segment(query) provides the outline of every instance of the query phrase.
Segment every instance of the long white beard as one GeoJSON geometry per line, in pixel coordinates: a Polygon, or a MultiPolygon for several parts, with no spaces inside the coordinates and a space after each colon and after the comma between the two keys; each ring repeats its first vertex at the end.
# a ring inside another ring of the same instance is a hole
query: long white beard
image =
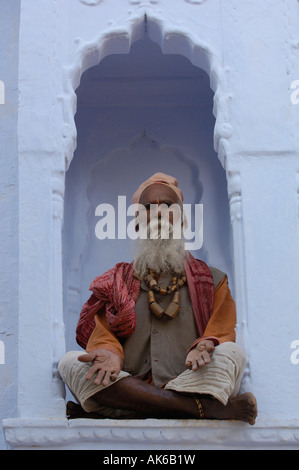
{"type": "Polygon", "coordinates": [[[171,224],[169,224],[169,238],[163,238],[163,232],[165,236],[165,229],[167,232],[168,222],[165,224],[161,218],[161,225],[149,224],[146,229],[147,236],[146,238],[141,236],[136,242],[136,252],[134,260],[135,275],[140,279],[144,277],[149,269],[159,273],[167,272],[171,270],[178,273],[184,271],[184,260],[186,256],[184,245],[184,238],[172,238],[173,228],[171,224]],[[158,238],[150,238],[149,234],[152,228],[157,237],[158,238]]]}

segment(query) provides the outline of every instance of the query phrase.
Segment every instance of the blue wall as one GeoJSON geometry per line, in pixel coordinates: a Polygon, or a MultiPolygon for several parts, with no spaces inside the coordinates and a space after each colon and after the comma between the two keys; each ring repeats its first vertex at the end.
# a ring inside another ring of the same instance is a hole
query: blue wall
{"type": "MultiPolygon", "coordinates": [[[[17,134],[18,112],[18,53],[20,9],[20,0],[0,0],[0,80],[5,84],[5,103],[0,105],[0,261],[0,339],[4,345],[5,353],[4,364],[0,364],[0,424],[4,418],[17,416],[17,363],[18,345],[17,341],[18,327],[18,143],[17,134]]],[[[1,425],[0,430],[0,449],[7,449],[1,425]]]]}

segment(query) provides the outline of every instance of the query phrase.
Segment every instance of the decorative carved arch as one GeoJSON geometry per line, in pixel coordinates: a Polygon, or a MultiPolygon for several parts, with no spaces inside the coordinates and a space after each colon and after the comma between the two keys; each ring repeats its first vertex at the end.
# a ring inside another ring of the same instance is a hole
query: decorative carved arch
{"type": "Polygon", "coordinates": [[[227,151],[228,141],[232,134],[232,127],[229,121],[228,112],[228,104],[231,98],[227,90],[226,78],[217,53],[196,34],[180,27],[174,29],[163,19],[142,13],[140,16],[128,21],[122,29],[112,27],[99,35],[93,42],[86,42],[77,39],[77,50],[73,62],[65,71],[65,88],[62,103],[65,122],[65,169],[67,170],[72,160],[76,146],[77,133],[74,118],[76,111],[77,97],[75,92],[80,83],[81,76],[86,70],[100,62],[107,56],[113,54],[128,54],[133,43],[142,38],[146,30],[153,42],[158,43],[164,54],[180,54],[189,59],[192,64],[204,70],[209,75],[211,88],[214,92],[214,102],[213,113],[216,119],[214,135],[214,147],[224,168],[225,168],[225,155],[227,151]]]}
{"type": "MultiPolygon", "coordinates": [[[[76,147],[77,130],[74,117],[76,112],[77,99],[76,90],[79,85],[82,74],[88,69],[98,64],[107,56],[113,54],[128,54],[133,43],[142,38],[146,31],[151,40],[157,43],[164,54],[179,54],[189,59],[192,64],[204,70],[210,78],[210,87],[214,92],[213,113],[215,117],[214,140],[214,148],[223,167],[226,171],[228,194],[233,235],[233,249],[235,280],[235,295],[238,313],[238,320],[236,328],[240,343],[246,351],[248,315],[244,251],[242,187],[239,169],[231,168],[227,164],[227,157],[230,153],[230,141],[233,131],[229,115],[229,107],[232,96],[228,87],[227,71],[223,66],[218,52],[205,42],[198,32],[188,30],[181,26],[174,27],[165,17],[159,17],[156,12],[152,14],[151,7],[148,6],[133,17],[129,15],[127,21],[122,28],[111,25],[108,29],[100,33],[95,40],[87,42],[77,38],[77,49],[73,61],[65,71],[65,87],[62,102],[65,124],[64,128],[65,154],[65,172],[70,166],[76,147]]],[[[250,376],[249,368],[248,366],[244,377],[250,376]]]]}
{"type": "MultiPolygon", "coordinates": [[[[65,124],[64,128],[65,154],[65,172],[70,166],[76,147],[77,131],[75,121],[77,99],[76,90],[80,83],[82,74],[88,69],[98,64],[107,56],[113,54],[128,54],[132,45],[147,33],[152,41],[157,43],[164,54],[179,54],[189,59],[192,64],[204,70],[210,78],[210,86],[214,93],[213,112],[216,121],[214,131],[214,148],[223,167],[226,171],[228,194],[233,232],[234,270],[237,274],[234,279],[240,279],[239,272],[244,272],[244,245],[242,214],[242,191],[240,174],[238,170],[227,168],[227,157],[230,153],[230,141],[233,131],[229,116],[229,106],[232,96],[228,88],[227,72],[223,67],[218,51],[215,50],[201,38],[199,33],[185,29],[181,26],[174,27],[164,18],[152,13],[149,6],[133,18],[129,17],[123,28],[111,26],[92,41],[87,42],[80,39],[76,39],[77,47],[73,62],[65,70],[65,87],[62,102],[65,124]]],[[[237,328],[240,342],[246,350],[247,324],[247,311],[246,280],[244,275],[241,280],[236,281],[235,287],[237,306],[239,313],[237,328]]]]}

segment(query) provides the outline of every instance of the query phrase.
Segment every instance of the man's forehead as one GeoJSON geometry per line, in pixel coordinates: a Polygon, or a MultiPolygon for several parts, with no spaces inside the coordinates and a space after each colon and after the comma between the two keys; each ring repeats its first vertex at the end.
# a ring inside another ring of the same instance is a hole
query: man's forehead
{"type": "Polygon", "coordinates": [[[171,201],[175,203],[180,203],[179,199],[177,195],[171,188],[166,185],[158,183],[156,183],[147,187],[142,193],[140,197],[140,204],[145,204],[143,203],[154,201],[158,199],[171,201]]]}

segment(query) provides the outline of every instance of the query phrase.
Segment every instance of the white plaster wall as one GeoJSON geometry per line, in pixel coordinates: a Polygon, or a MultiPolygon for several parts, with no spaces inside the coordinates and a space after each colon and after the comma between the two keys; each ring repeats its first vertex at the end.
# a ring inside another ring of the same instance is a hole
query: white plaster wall
{"type": "MultiPolygon", "coordinates": [[[[5,88],[4,99],[0,106],[0,256],[1,260],[0,267],[0,337],[1,345],[0,378],[0,413],[1,419],[17,416],[18,326],[18,196],[17,126],[18,88],[18,40],[20,5],[20,1],[15,1],[10,4],[2,0],[0,6],[0,76],[5,88]]],[[[6,447],[1,425],[0,438],[0,449],[6,447]]]]}
{"type": "MultiPolygon", "coordinates": [[[[214,94],[213,109],[215,118],[214,147],[226,174],[233,241],[232,257],[234,289],[238,312],[238,338],[249,356],[244,387],[256,393],[259,405],[259,420],[248,447],[254,447],[257,443],[298,446],[299,403],[297,399],[298,365],[291,362],[291,342],[299,338],[298,250],[298,151],[299,107],[291,101],[291,83],[299,78],[298,42],[299,5],[297,0],[230,1],[162,0],[70,0],[62,2],[51,0],[28,0],[21,3],[19,79],[18,166],[19,187],[18,249],[19,257],[18,284],[18,360],[11,356],[18,373],[18,416],[24,421],[9,421],[5,423],[9,445],[15,447],[30,446],[29,437],[35,426],[31,419],[62,419],[64,408],[60,381],[56,373],[57,362],[64,350],[63,295],[63,276],[61,250],[61,231],[64,219],[64,176],[78,178],[78,165],[82,158],[75,158],[70,166],[76,145],[76,92],[83,72],[112,54],[129,54],[131,46],[144,35],[146,16],[148,36],[160,46],[164,54],[180,54],[208,73],[214,94]]],[[[194,137],[195,121],[188,131],[193,135],[194,145],[187,147],[186,140],[164,128],[163,133],[157,124],[147,130],[147,135],[157,140],[161,146],[173,146],[195,163],[194,149],[201,136],[194,137]]],[[[129,121],[128,132],[117,136],[115,146],[110,132],[100,157],[113,159],[118,148],[127,148],[140,133],[132,123],[137,122],[135,117],[129,121]]],[[[88,148],[95,150],[100,134],[89,146],[84,147],[87,128],[79,127],[77,156],[88,148]]],[[[54,447],[55,435],[62,439],[63,432],[55,430],[50,443],[39,429],[32,441],[54,447]]],[[[82,185],[85,196],[96,161],[93,153],[82,185]]],[[[88,275],[87,271],[69,282],[84,293],[88,275]]],[[[222,434],[220,427],[212,432],[225,447],[229,446],[229,431],[222,434]]],[[[240,446],[247,435],[242,426],[236,426],[240,446]]],[[[205,166],[202,174],[204,182],[208,174],[213,182],[212,166],[205,166]]],[[[66,193],[66,216],[70,216],[72,207],[66,193]]],[[[80,207],[78,214],[86,214],[86,207],[80,207]]],[[[78,121],[87,118],[80,110],[78,121]]],[[[229,265],[229,260],[222,259],[223,266],[229,265]]],[[[212,439],[207,426],[207,439],[212,439]]]]}

